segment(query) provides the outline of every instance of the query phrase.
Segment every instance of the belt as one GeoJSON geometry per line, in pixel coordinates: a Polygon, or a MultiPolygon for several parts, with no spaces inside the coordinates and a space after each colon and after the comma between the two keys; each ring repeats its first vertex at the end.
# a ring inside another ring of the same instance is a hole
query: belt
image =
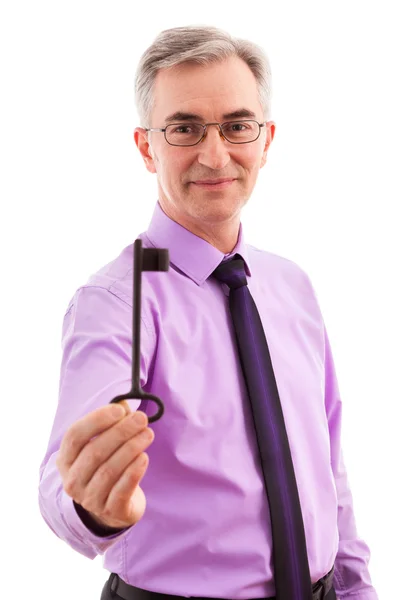
{"type": "MultiPolygon", "coordinates": [[[[187,597],[165,594],[145,590],[127,584],[115,573],[111,573],[109,580],[110,584],[110,594],[113,599],[117,595],[124,600],[156,600],[157,597],[164,600],[187,600],[187,597]]],[[[323,600],[331,589],[333,584],[334,566],[331,571],[315,583],[312,588],[313,594],[313,600],[323,600]]],[[[193,597],[196,600],[223,600],[220,599],[193,597]]],[[[256,599],[259,600],[275,600],[275,597],[256,599]]]]}

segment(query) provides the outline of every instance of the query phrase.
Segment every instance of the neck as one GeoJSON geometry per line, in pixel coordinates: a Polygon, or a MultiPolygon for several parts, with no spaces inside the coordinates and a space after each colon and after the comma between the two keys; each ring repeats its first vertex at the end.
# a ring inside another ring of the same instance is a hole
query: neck
{"type": "Polygon", "coordinates": [[[240,225],[240,213],[230,220],[222,222],[211,222],[196,218],[186,214],[177,213],[173,208],[164,204],[160,201],[161,208],[167,216],[195,235],[203,239],[216,248],[224,254],[228,254],[232,252],[238,242],[238,238],[240,225]]]}

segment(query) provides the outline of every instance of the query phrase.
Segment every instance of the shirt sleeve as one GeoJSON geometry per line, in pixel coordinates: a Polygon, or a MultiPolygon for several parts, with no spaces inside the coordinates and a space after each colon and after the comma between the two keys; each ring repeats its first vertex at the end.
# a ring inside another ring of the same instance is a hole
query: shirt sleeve
{"type": "MultiPolygon", "coordinates": [[[[118,533],[106,536],[96,529],[87,527],[77,512],[73,499],[64,492],[61,476],[56,465],[56,460],[63,436],[72,424],[87,414],[108,403],[116,396],[130,391],[132,384],[132,303],[123,295],[99,286],[84,286],[76,292],[64,317],[62,332],[62,354],[58,404],[46,453],[40,467],[38,498],[40,511],[44,520],[52,531],[75,550],[92,560],[122,538],[131,528],[125,529],[118,533]]],[[[154,354],[155,338],[142,311],[141,328],[140,386],[146,385],[150,365],[154,354]]],[[[142,401],[132,401],[134,408],[138,409],[142,401]]]]}
{"type": "Polygon", "coordinates": [[[335,561],[334,580],[334,586],[338,599],[361,600],[378,600],[377,593],[372,585],[368,567],[370,556],[370,551],[366,543],[358,536],[353,508],[353,501],[346,471],[341,443],[342,406],[331,348],[326,329],[324,324],[325,369],[325,404],[330,436],[331,458],[331,464],[336,486],[338,503],[338,517],[339,547],[335,561]]]}

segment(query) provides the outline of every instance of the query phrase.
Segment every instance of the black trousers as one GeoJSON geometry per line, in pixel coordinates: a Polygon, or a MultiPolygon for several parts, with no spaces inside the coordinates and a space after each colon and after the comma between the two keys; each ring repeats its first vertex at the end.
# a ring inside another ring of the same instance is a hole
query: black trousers
{"type": "MultiPolygon", "coordinates": [[[[103,588],[100,600],[124,600],[120,596],[116,594],[110,590],[112,578],[112,573],[109,578],[106,582],[103,588]]],[[[334,588],[332,587],[328,594],[325,596],[325,600],[337,600],[337,597],[334,588]]],[[[275,597],[271,597],[267,600],[275,600],[275,597]]],[[[169,598],[165,594],[164,599],[166,600],[169,598]]],[[[160,600],[161,600],[161,595],[156,594],[155,597],[158,595],[160,600]]]]}

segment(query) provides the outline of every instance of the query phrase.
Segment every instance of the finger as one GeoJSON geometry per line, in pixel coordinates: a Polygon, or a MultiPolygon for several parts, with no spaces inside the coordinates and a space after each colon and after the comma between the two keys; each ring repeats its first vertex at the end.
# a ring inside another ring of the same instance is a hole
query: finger
{"type": "Polygon", "coordinates": [[[64,436],[60,447],[59,456],[60,462],[68,469],[74,462],[84,446],[93,438],[114,425],[125,416],[124,407],[121,407],[116,404],[110,404],[94,411],[86,415],[74,423],[68,430],[64,436]]]}
{"type": "Polygon", "coordinates": [[[130,414],[132,412],[130,408],[129,402],[124,400],[124,401],[119,402],[120,405],[123,406],[126,412],[126,415],[130,414]]]}
{"type": "Polygon", "coordinates": [[[124,418],[113,427],[109,429],[87,443],[69,469],[68,477],[71,490],[85,487],[99,468],[122,446],[129,440],[134,440],[141,431],[146,429],[151,436],[151,430],[147,428],[148,420],[146,415],[140,411],[137,411],[124,418]]]}
{"type": "Polygon", "coordinates": [[[132,438],[122,446],[103,464],[97,469],[92,478],[86,486],[83,492],[82,502],[87,503],[91,511],[99,514],[103,511],[112,490],[130,464],[138,459],[154,440],[154,433],[151,429],[147,428],[132,438]]]}
{"type": "Polygon", "coordinates": [[[149,463],[149,458],[148,454],[144,452],[137,457],[126,469],[112,489],[109,495],[104,509],[106,513],[117,515],[121,515],[128,521],[131,519],[133,511],[131,503],[132,496],[143,478],[149,463]]]}

